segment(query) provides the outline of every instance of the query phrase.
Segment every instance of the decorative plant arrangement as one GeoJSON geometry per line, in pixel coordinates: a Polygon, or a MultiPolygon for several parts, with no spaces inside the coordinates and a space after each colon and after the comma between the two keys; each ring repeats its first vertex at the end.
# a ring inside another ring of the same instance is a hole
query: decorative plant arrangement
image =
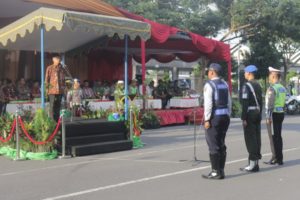
{"type": "MultiPolygon", "coordinates": [[[[130,106],[131,112],[132,130],[132,135],[133,147],[136,148],[140,148],[144,146],[144,142],[143,144],[140,137],[141,135],[143,130],[142,127],[143,124],[141,120],[140,119],[140,111],[139,107],[133,104],[130,106]]],[[[130,116],[126,123],[127,128],[130,132],[130,116]]]]}
{"type": "Polygon", "coordinates": [[[17,119],[14,115],[7,114],[0,119],[1,140],[0,147],[0,154],[14,159],[16,156],[16,122],[17,120],[19,127],[19,143],[21,151],[20,152],[20,158],[23,159],[40,160],[44,160],[53,159],[57,157],[57,151],[55,150],[56,142],[56,138],[59,132],[60,125],[60,121],[57,123],[52,119],[48,117],[47,113],[43,109],[38,109],[34,114],[28,110],[20,110],[20,114],[17,119]]]}
{"type": "Polygon", "coordinates": [[[102,109],[98,110],[92,110],[88,104],[87,103],[83,106],[81,118],[86,119],[106,119],[111,112],[111,110],[110,109],[106,110],[102,109]]]}
{"type": "Polygon", "coordinates": [[[154,111],[150,110],[146,110],[144,111],[146,112],[142,113],[141,118],[141,123],[143,128],[147,129],[151,129],[160,128],[160,123],[158,118],[154,111]]]}
{"type": "MultiPolygon", "coordinates": [[[[41,109],[37,109],[34,113],[34,108],[28,107],[25,109],[21,104],[18,108],[18,115],[8,114],[0,117],[0,155],[4,155],[15,160],[17,154],[16,145],[16,133],[19,132],[19,145],[20,149],[19,158],[23,159],[38,160],[44,160],[55,159],[58,154],[56,147],[58,146],[57,142],[60,138],[61,122],[62,118],[57,122],[50,118],[45,110],[41,109]]],[[[132,103],[130,107],[131,113],[132,131],[131,140],[132,138],[134,148],[140,148],[144,146],[140,138],[140,136],[143,130],[142,127],[151,128],[159,127],[159,122],[154,112],[149,110],[141,115],[140,108],[132,103]]],[[[81,108],[80,115],[81,119],[105,119],[109,121],[123,121],[130,131],[130,116],[126,122],[124,116],[124,100],[119,101],[120,106],[119,109],[110,109],[106,110],[102,109],[98,110],[92,110],[87,101],[81,108]]]]}

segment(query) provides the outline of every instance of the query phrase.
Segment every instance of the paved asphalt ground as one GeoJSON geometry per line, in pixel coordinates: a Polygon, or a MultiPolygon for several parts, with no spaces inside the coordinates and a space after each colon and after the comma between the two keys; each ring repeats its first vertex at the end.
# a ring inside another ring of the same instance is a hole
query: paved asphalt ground
{"type": "MultiPolygon", "coordinates": [[[[205,180],[201,178],[201,174],[208,173],[211,168],[208,162],[193,162],[193,126],[177,126],[158,129],[144,132],[142,138],[147,145],[143,149],[121,152],[60,160],[46,161],[12,161],[0,156],[0,200],[42,200],[47,199],[86,200],[192,200],[196,199],[215,200],[233,200],[237,199],[250,200],[280,200],[284,199],[295,200],[300,199],[300,116],[287,116],[284,122],[283,134],[284,142],[284,166],[268,166],[260,163],[261,171],[253,174],[242,173],[239,169],[247,164],[247,154],[244,142],[241,121],[233,118],[226,139],[228,150],[228,158],[225,171],[226,179],[218,181],[205,180]]],[[[203,130],[198,127],[197,152],[198,159],[208,161],[208,153],[203,130]]],[[[262,125],[262,145],[263,161],[269,160],[270,156],[269,143],[265,125],[262,125]]]]}

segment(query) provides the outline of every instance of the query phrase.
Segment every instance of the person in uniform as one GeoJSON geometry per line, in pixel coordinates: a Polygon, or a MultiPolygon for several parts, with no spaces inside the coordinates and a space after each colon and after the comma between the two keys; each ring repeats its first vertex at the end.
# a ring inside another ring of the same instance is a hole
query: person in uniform
{"type": "Polygon", "coordinates": [[[209,155],[211,163],[211,172],[207,175],[202,175],[203,178],[210,179],[224,179],[225,175],[224,170],[226,159],[226,152],[225,137],[230,123],[231,105],[231,99],[228,86],[226,82],[219,77],[219,74],[221,70],[221,66],[217,63],[213,63],[209,65],[208,74],[208,80],[204,87],[204,125],[206,132],[206,139],[209,149],[209,155]]]}
{"type": "Polygon", "coordinates": [[[242,96],[241,100],[242,108],[242,114],[241,118],[243,123],[244,135],[247,150],[249,154],[248,161],[248,165],[240,170],[250,172],[255,172],[259,171],[259,167],[258,162],[262,157],[260,152],[261,150],[261,122],[262,100],[262,90],[260,85],[255,79],[255,74],[257,70],[256,66],[252,65],[248,65],[244,70],[244,75],[247,82],[245,82],[242,88],[242,96]]]}
{"type": "Polygon", "coordinates": [[[284,86],[279,82],[280,78],[280,70],[276,69],[272,67],[269,67],[269,81],[270,85],[268,89],[267,90],[265,102],[266,110],[266,114],[267,124],[272,125],[273,131],[273,141],[275,153],[269,162],[266,162],[266,164],[270,164],[272,165],[276,164],[281,165],[283,164],[283,152],[282,154],[283,145],[281,133],[283,120],[284,120],[284,110],[286,94],[287,92],[284,86]]]}
{"type": "Polygon", "coordinates": [[[155,88],[154,93],[155,98],[160,99],[161,99],[162,103],[162,109],[165,109],[167,105],[168,101],[168,92],[164,82],[162,81],[164,80],[159,79],[158,82],[158,86],[155,88]]]}

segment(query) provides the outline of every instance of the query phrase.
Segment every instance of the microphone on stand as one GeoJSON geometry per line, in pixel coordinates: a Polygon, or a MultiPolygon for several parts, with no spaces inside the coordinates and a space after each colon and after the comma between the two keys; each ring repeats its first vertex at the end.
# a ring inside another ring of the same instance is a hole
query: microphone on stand
{"type": "Polygon", "coordinates": [[[69,79],[73,79],[72,73],[71,75],[69,68],[68,69],[68,65],[65,64],[61,62],[62,63],[60,63],[63,68],[66,72],[69,79]]]}

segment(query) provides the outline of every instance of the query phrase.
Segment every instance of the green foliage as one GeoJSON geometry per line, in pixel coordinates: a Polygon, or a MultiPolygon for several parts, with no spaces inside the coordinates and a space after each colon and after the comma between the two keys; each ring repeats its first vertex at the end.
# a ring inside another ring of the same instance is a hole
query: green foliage
{"type": "Polygon", "coordinates": [[[201,67],[198,63],[193,69],[193,72],[192,72],[194,76],[198,77],[199,76],[200,76],[201,71],[201,67]]]}
{"type": "Polygon", "coordinates": [[[141,120],[143,124],[143,128],[148,129],[158,128],[160,127],[160,123],[158,118],[154,111],[150,110],[146,110],[143,114],[142,113],[141,120]]]}
{"type": "Polygon", "coordinates": [[[248,60],[248,63],[255,64],[260,68],[259,71],[260,77],[265,77],[267,74],[267,67],[270,66],[277,67],[284,66],[284,81],[287,73],[291,57],[295,52],[299,51],[300,35],[300,24],[299,20],[300,16],[300,0],[267,0],[263,1],[259,0],[239,0],[232,4],[230,13],[232,13],[231,29],[242,37],[242,42],[247,43],[251,50],[251,54],[248,60]]]}
{"type": "Polygon", "coordinates": [[[257,78],[259,79],[262,78],[266,78],[268,74],[268,66],[273,66],[275,67],[280,66],[280,60],[282,59],[282,55],[281,54],[277,49],[274,43],[270,42],[267,37],[261,36],[262,37],[257,36],[256,38],[251,38],[250,41],[251,54],[250,55],[245,63],[245,65],[253,64],[257,66],[258,68],[257,78]]]}
{"type": "Polygon", "coordinates": [[[224,15],[220,12],[208,6],[210,2],[206,0],[197,0],[199,1],[191,0],[153,0],[149,1],[141,0],[107,0],[105,1],[114,5],[130,11],[131,12],[152,20],[165,24],[178,27],[182,30],[187,30],[203,35],[216,35],[220,29],[225,27],[224,19],[224,15]]]}
{"type": "Polygon", "coordinates": [[[295,71],[289,71],[286,77],[286,82],[288,83],[292,77],[298,76],[297,72],[295,71]]]}
{"type": "Polygon", "coordinates": [[[239,98],[236,98],[232,99],[232,112],[231,116],[235,118],[237,118],[241,117],[241,114],[242,110],[241,105],[238,99],[239,98]]]}
{"type": "MultiPolygon", "coordinates": [[[[0,133],[1,137],[5,138],[3,139],[7,138],[11,130],[14,119],[14,115],[8,113],[4,114],[6,115],[0,116],[0,133]]],[[[8,143],[4,143],[0,142],[0,146],[4,146],[8,145],[9,146],[14,145],[14,142],[12,138],[8,143]]]]}
{"type": "MultiPolygon", "coordinates": [[[[45,111],[39,108],[34,115],[31,111],[22,109],[21,108],[20,112],[23,123],[24,121],[24,126],[26,130],[34,140],[39,141],[43,141],[47,140],[54,130],[56,126],[56,122],[52,119],[48,117],[45,111]]],[[[52,152],[54,149],[55,141],[50,142],[43,145],[34,145],[22,132],[20,128],[20,148],[25,151],[34,152],[52,152]]],[[[10,133],[14,118],[14,115],[8,114],[0,117],[0,129],[2,133],[2,138],[4,135],[4,139],[10,133]]],[[[12,148],[16,148],[16,144],[14,137],[6,144],[0,143],[1,146],[7,146],[12,148]]]]}
{"type": "MultiPolygon", "coordinates": [[[[47,115],[46,111],[42,109],[37,109],[33,119],[32,121],[25,121],[24,124],[27,131],[36,141],[46,141],[53,132],[56,126],[56,122],[51,118],[47,115]]],[[[26,137],[25,141],[21,141],[20,146],[21,144],[21,148],[27,151],[38,152],[49,152],[53,150],[54,146],[54,142],[50,142],[43,145],[38,145],[32,144],[26,137]]]]}
{"type": "Polygon", "coordinates": [[[36,140],[43,141],[45,141],[53,131],[56,125],[56,122],[48,116],[44,109],[38,109],[36,112],[32,122],[32,128],[33,132],[35,135],[36,140]]]}
{"type": "Polygon", "coordinates": [[[168,84],[168,83],[171,79],[169,73],[169,71],[165,71],[163,75],[163,78],[162,79],[164,83],[168,84]]]}

